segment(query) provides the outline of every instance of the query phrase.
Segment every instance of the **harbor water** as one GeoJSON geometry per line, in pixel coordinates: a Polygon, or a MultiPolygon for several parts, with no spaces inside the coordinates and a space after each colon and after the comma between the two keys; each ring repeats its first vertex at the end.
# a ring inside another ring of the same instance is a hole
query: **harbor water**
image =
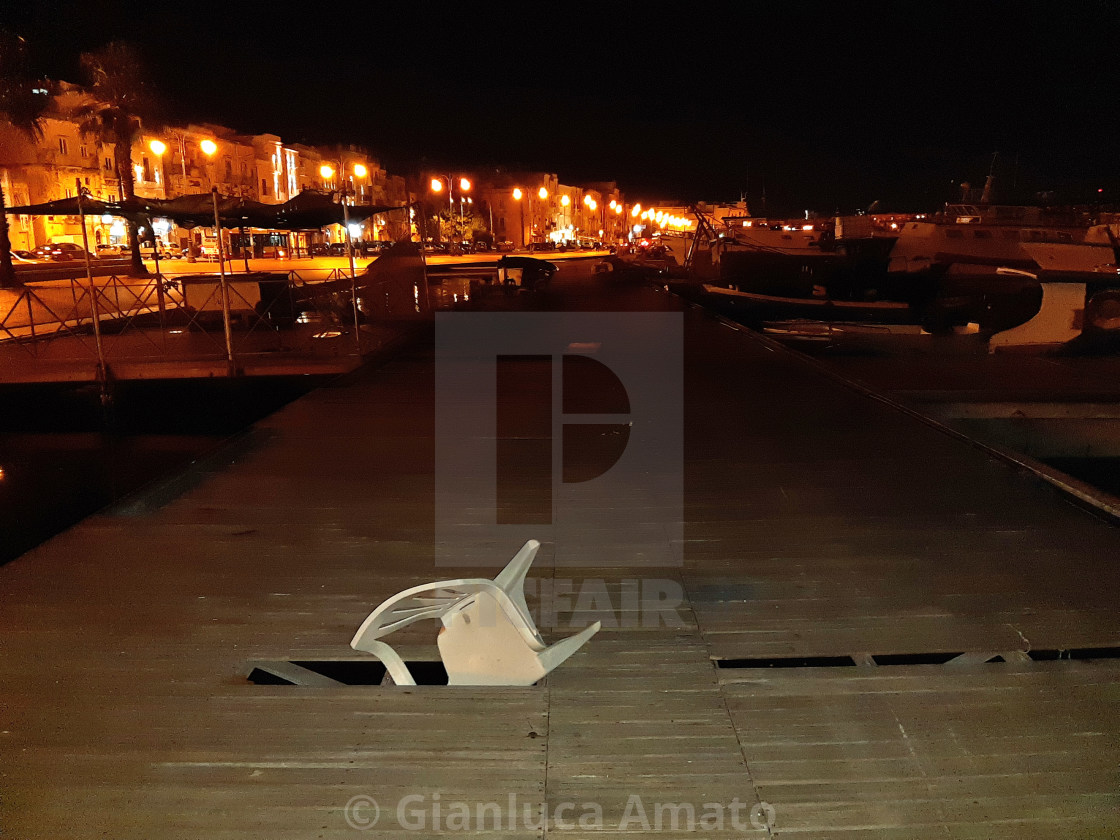
{"type": "Polygon", "coordinates": [[[83,518],[121,500],[213,451],[236,433],[323,382],[318,377],[279,377],[267,379],[127,383],[117,386],[111,405],[103,406],[96,389],[49,386],[5,389],[0,437],[0,563],[6,563],[83,518]]]}

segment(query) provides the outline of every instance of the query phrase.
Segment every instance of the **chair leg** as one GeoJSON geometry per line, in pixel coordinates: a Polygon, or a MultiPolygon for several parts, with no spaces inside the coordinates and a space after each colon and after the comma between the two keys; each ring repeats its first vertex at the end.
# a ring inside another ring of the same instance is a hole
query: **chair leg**
{"type": "Polygon", "coordinates": [[[382,661],[397,686],[416,686],[415,681],[403,660],[395,650],[384,642],[373,640],[365,643],[364,651],[372,654],[382,661]]]}
{"type": "Polygon", "coordinates": [[[551,672],[584,645],[601,627],[601,622],[597,621],[577,634],[560,641],[538,653],[537,657],[546,673],[551,672]]]}

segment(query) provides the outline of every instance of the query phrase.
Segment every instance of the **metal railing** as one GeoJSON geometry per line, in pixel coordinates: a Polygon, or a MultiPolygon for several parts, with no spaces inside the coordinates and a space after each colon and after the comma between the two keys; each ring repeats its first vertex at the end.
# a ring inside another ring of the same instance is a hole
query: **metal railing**
{"type": "Polygon", "coordinates": [[[427,292],[416,279],[378,279],[334,269],[320,272],[259,272],[224,275],[164,274],[135,278],[115,275],[31,283],[18,288],[0,290],[0,381],[4,381],[3,368],[24,360],[86,363],[96,360],[100,371],[122,361],[212,361],[226,358],[232,366],[282,357],[293,361],[363,355],[375,349],[386,326],[417,317],[425,310],[427,292]]]}

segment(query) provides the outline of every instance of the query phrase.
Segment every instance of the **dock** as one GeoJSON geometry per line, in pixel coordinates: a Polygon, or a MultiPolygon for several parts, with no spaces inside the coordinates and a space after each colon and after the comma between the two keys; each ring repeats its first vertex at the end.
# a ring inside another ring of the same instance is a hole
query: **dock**
{"type": "MultiPolygon", "coordinates": [[[[680,344],[643,344],[651,359],[681,358],[681,439],[646,471],[680,475],[680,496],[650,494],[639,473],[609,505],[637,536],[621,538],[607,527],[575,534],[614,562],[583,566],[564,543],[546,541],[529,581],[529,601],[549,642],[601,619],[602,632],[541,683],[521,689],[386,686],[348,642],[367,613],[392,594],[421,582],[495,574],[521,545],[517,539],[491,540],[491,557],[464,551],[462,566],[441,564],[437,416],[439,319],[431,342],[411,344],[386,364],[358,367],[257,424],[235,447],[123,504],[88,519],[0,569],[0,827],[12,838],[393,838],[471,834],[515,838],[666,837],[947,838],[1107,837],[1120,830],[1120,617],[1120,531],[1037,476],[752,333],[655,288],[611,285],[565,264],[547,295],[496,298],[503,312],[642,313],[680,319],[680,344]]],[[[500,462],[498,519],[532,523],[541,487],[541,461],[526,456],[500,462]]],[[[434,626],[418,623],[390,639],[409,662],[437,661],[434,626]]],[[[519,356],[508,370],[508,391],[540,395],[541,368],[519,356]]],[[[593,474],[611,432],[605,429],[563,468],[593,474]]],[[[620,336],[585,326],[570,346],[573,355],[610,347],[620,336]]],[[[611,383],[591,377],[578,407],[612,404],[611,383]]],[[[496,432],[464,421],[455,429],[463,447],[479,446],[496,432]]],[[[525,432],[524,452],[549,436],[525,432]]]]}
{"type": "Polygon", "coordinates": [[[98,383],[107,391],[118,381],[270,376],[333,376],[351,371],[395,342],[411,323],[426,318],[432,305],[440,305],[439,294],[430,295],[423,259],[415,249],[402,248],[387,254],[361,272],[338,268],[289,270],[284,263],[270,262],[274,270],[236,270],[232,264],[221,274],[213,264],[180,266],[138,277],[107,271],[89,279],[52,268],[25,275],[25,285],[0,291],[0,386],[55,383],[98,383]]]}

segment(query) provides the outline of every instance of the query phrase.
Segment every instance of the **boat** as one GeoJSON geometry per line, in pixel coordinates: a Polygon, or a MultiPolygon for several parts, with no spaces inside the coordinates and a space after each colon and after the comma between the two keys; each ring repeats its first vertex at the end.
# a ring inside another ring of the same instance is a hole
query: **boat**
{"type": "Polygon", "coordinates": [[[850,301],[823,297],[791,297],[761,294],[704,283],[701,289],[719,308],[741,320],[747,320],[758,323],[784,319],[813,319],[819,321],[835,321],[886,324],[909,324],[917,323],[911,304],[903,301],[850,301]]]}
{"type": "Polygon", "coordinates": [[[953,267],[968,267],[965,272],[973,275],[992,274],[999,268],[1033,270],[1037,264],[1023,246],[1028,243],[1052,243],[1075,244],[1083,242],[1088,228],[1088,220],[1070,211],[1054,211],[1038,207],[973,204],[947,205],[940,213],[911,220],[901,226],[889,259],[888,272],[897,275],[941,274],[953,267]]]}
{"type": "Polygon", "coordinates": [[[1036,265],[1031,271],[1003,268],[998,270],[1004,274],[1021,274],[1034,278],[1040,286],[1042,299],[1038,314],[1013,329],[991,336],[992,349],[1064,350],[1069,352],[1112,353],[1120,351],[1120,222],[1107,222],[1088,227],[1081,242],[1023,242],[1022,247],[1036,265]]]}

